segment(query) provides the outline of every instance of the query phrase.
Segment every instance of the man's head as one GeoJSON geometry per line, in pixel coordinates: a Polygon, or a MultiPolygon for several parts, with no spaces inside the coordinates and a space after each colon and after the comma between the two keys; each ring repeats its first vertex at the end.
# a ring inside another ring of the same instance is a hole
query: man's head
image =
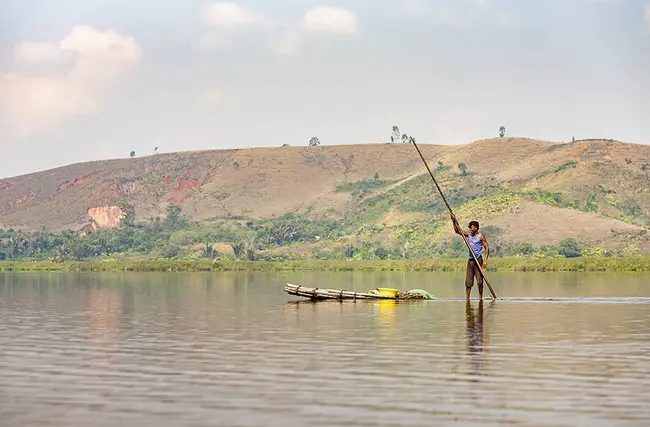
{"type": "Polygon", "coordinates": [[[479,223],[476,221],[471,221],[469,224],[470,232],[471,230],[472,234],[476,233],[479,229],[479,223]]]}

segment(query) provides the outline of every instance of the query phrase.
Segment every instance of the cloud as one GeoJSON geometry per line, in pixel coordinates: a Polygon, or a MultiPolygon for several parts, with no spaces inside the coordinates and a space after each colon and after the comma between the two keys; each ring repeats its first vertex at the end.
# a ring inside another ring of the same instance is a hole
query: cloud
{"type": "Polygon", "coordinates": [[[48,62],[57,61],[61,59],[63,52],[58,44],[46,42],[45,43],[23,42],[15,46],[14,51],[14,60],[18,62],[48,62]]]}
{"type": "Polygon", "coordinates": [[[257,27],[265,24],[266,18],[261,14],[238,5],[234,3],[223,2],[221,3],[213,3],[206,5],[202,8],[202,15],[204,22],[213,27],[229,31],[244,27],[257,27]]]}
{"type": "Polygon", "coordinates": [[[228,2],[220,2],[205,5],[200,8],[200,14],[203,21],[208,27],[208,31],[201,36],[196,45],[200,49],[209,49],[209,50],[230,48],[233,44],[232,40],[235,32],[246,29],[262,28],[268,26],[269,22],[263,14],[243,7],[237,4],[228,2]]]}
{"type": "Polygon", "coordinates": [[[318,7],[307,12],[303,19],[301,26],[303,30],[318,32],[347,35],[356,33],[358,25],[357,18],[353,13],[343,8],[329,7],[318,7]]]}
{"type": "Polygon", "coordinates": [[[235,33],[247,29],[263,30],[270,49],[279,55],[293,55],[311,34],[320,34],[349,35],[358,32],[358,22],[355,14],[343,8],[331,7],[320,7],[308,10],[300,21],[292,24],[268,17],[257,11],[251,10],[230,2],[221,2],[205,5],[200,10],[200,14],[203,21],[209,28],[197,41],[195,45],[200,49],[224,49],[232,47],[235,33]]]}
{"type": "Polygon", "coordinates": [[[644,22],[644,28],[646,33],[649,34],[650,34],[650,5],[649,5],[645,7],[644,22]]]}
{"type": "Polygon", "coordinates": [[[122,75],[140,61],[141,53],[139,47],[132,37],[122,35],[110,30],[101,31],[88,26],[75,26],[69,34],[58,43],[36,43],[26,42],[18,44],[14,51],[14,68],[22,61],[39,62],[55,60],[65,55],[70,55],[73,59],[71,66],[62,74],[47,75],[25,75],[15,71],[6,73],[0,72],[2,95],[6,100],[6,111],[0,111],[0,117],[6,124],[10,133],[19,136],[27,136],[52,129],[66,120],[74,116],[92,113],[98,106],[105,91],[117,83],[122,75]]]}

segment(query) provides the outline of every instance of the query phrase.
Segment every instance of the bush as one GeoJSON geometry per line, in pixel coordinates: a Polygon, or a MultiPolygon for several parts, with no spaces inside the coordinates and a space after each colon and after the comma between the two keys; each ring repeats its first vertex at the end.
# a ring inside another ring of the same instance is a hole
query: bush
{"type": "Polygon", "coordinates": [[[579,244],[575,239],[571,238],[565,238],[559,243],[558,248],[558,253],[563,256],[567,258],[572,258],[579,257],[583,254],[579,244]]]}

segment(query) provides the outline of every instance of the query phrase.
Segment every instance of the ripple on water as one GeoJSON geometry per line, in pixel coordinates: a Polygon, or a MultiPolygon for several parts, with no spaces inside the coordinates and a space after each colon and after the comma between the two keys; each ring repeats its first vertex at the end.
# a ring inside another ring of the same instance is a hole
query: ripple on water
{"type": "Polygon", "coordinates": [[[511,298],[480,304],[451,299],[411,304],[357,303],[290,304],[285,297],[263,283],[250,284],[246,293],[226,283],[214,283],[206,298],[206,285],[187,285],[172,298],[162,289],[157,294],[145,293],[136,284],[114,284],[109,280],[93,292],[72,283],[44,294],[24,288],[17,293],[0,286],[0,373],[4,381],[0,394],[0,418],[3,426],[146,425],[226,425],[249,426],[440,425],[448,422],[469,425],[647,425],[650,419],[650,315],[647,298],[511,298]]]}

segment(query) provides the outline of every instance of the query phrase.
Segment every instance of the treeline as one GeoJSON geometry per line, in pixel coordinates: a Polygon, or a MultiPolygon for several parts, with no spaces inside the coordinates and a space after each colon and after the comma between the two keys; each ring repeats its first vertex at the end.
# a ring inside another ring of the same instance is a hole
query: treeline
{"type": "MultiPolygon", "coordinates": [[[[424,239],[428,233],[406,228],[395,232],[393,240],[363,238],[384,230],[327,219],[309,219],[306,215],[288,214],[276,218],[253,221],[245,219],[199,223],[191,221],[183,215],[180,207],[170,206],[164,219],[157,217],[145,222],[135,222],[129,209],[119,229],[103,229],[83,235],[67,230],[60,233],[50,233],[45,231],[31,232],[0,229],[0,260],[52,260],[58,262],[116,256],[177,259],[200,259],[266,261],[284,261],[298,259],[343,260],[392,260],[466,257],[468,252],[462,240],[444,241],[431,244],[424,239]],[[293,250],[295,243],[316,243],[307,250],[293,250]],[[356,244],[346,244],[345,236],[356,236],[356,244]]],[[[571,258],[583,256],[606,256],[617,255],[603,250],[583,247],[574,239],[568,238],[555,245],[535,246],[530,243],[509,243],[494,239],[490,244],[491,256],[526,256],[542,258],[571,258]]]]}
{"type": "Polygon", "coordinates": [[[214,244],[221,242],[230,246],[235,259],[255,260],[259,251],[297,242],[314,242],[322,239],[327,240],[342,236],[344,232],[335,220],[310,220],[303,215],[288,214],[276,219],[256,221],[234,221],[211,223],[192,222],[183,215],[180,206],[170,206],[164,219],[157,217],[147,222],[136,223],[127,217],[119,228],[103,229],[83,235],[67,230],[60,233],[50,233],[45,231],[31,232],[0,229],[0,259],[26,259],[63,261],[67,259],[81,260],[118,254],[125,255],[143,255],[165,258],[179,258],[191,256],[207,258],[228,258],[227,254],[220,253],[214,250],[214,244]]]}

